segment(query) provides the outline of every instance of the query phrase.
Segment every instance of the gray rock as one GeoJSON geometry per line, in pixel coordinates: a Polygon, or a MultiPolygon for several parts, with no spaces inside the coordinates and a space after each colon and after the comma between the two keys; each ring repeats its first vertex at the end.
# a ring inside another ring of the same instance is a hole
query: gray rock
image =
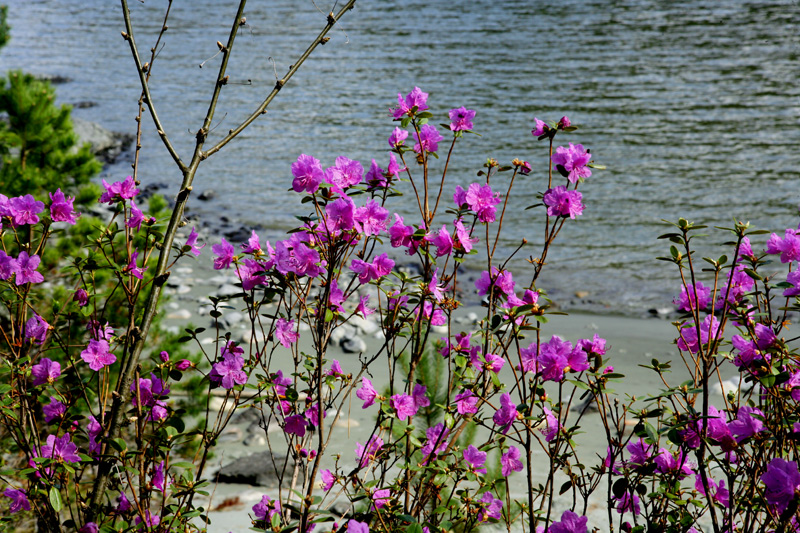
{"type": "Polygon", "coordinates": [[[91,150],[98,159],[109,164],[115,162],[119,155],[129,147],[133,140],[133,136],[129,134],[124,134],[112,132],[95,123],[72,117],[74,131],[79,140],[79,145],[86,143],[91,144],[91,150]]]}
{"type": "Polygon", "coordinates": [[[352,317],[348,320],[348,324],[358,329],[360,333],[367,335],[371,334],[378,330],[379,326],[372,320],[357,315],[352,317]]]}
{"type": "Polygon", "coordinates": [[[344,353],[362,353],[366,351],[367,347],[366,343],[361,337],[357,336],[351,337],[344,337],[339,343],[340,348],[342,349],[344,353]]]}
{"type": "Polygon", "coordinates": [[[220,287],[217,291],[217,297],[231,296],[237,294],[241,294],[243,291],[243,289],[232,284],[226,283],[220,287]]]}
{"type": "Polygon", "coordinates": [[[207,201],[211,200],[215,198],[217,194],[216,193],[213,189],[209,189],[204,191],[197,196],[197,199],[201,201],[207,201]]]}
{"type": "Polygon", "coordinates": [[[181,309],[167,314],[166,318],[168,319],[183,320],[187,320],[191,318],[191,312],[185,309],[181,309]]]}
{"type": "Polygon", "coordinates": [[[216,477],[216,481],[222,483],[232,483],[277,488],[279,484],[279,473],[283,472],[283,485],[287,487],[291,480],[291,472],[295,461],[290,457],[279,455],[274,455],[267,450],[242,457],[222,466],[216,477]]]}

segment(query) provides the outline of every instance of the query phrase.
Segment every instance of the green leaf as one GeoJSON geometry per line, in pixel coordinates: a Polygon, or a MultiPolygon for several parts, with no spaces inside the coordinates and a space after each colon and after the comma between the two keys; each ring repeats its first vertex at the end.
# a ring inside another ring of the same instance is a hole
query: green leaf
{"type": "Polygon", "coordinates": [[[55,512],[60,512],[63,507],[63,505],[59,490],[55,487],[51,487],[49,493],[49,499],[50,503],[55,512]]]}

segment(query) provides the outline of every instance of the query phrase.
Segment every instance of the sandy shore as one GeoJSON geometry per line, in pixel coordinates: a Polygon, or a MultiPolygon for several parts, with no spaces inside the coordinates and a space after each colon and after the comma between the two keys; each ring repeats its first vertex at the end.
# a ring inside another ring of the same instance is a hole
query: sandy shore
{"type": "MultiPolygon", "coordinates": [[[[655,358],[662,362],[673,361],[673,373],[667,378],[675,385],[687,379],[688,374],[674,345],[675,327],[665,320],[625,318],[616,316],[573,314],[568,316],[553,315],[542,329],[543,339],[558,335],[573,342],[581,338],[590,338],[596,333],[607,340],[606,364],[612,364],[617,372],[626,376],[613,385],[622,400],[630,395],[642,399],[664,387],[655,372],[639,367],[655,358]]],[[[165,326],[172,328],[183,328],[187,323],[208,328],[201,338],[210,346],[214,333],[205,303],[209,294],[225,293],[235,281],[231,272],[214,271],[210,268],[211,256],[209,244],[198,261],[185,261],[172,271],[170,300],[165,307],[165,326]]],[[[247,515],[262,494],[276,492],[254,486],[219,483],[216,488],[211,506],[212,510],[226,499],[234,498],[236,503],[212,512],[209,531],[213,533],[244,530],[252,526],[247,515]]],[[[340,421],[333,430],[332,443],[328,451],[329,456],[340,454],[340,466],[346,471],[356,463],[354,451],[356,441],[364,443],[369,438],[375,413],[374,408],[362,412],[360,401],[355,398],[343,407],[340,421]]],[[[235,459],[268,450],[263,438],[247,438],[249,422],[231,425],[217,450],[213,471],[221,464],[227,464],[235,459]]],[[[588,465],[596,464],[598,455],[605,453],[606,441],[597,413],[587,413],[580,422],[582,433],[577,438],[584,463],[588,465]]],[[[456,331],[470,331],[478,328],[475,318],[483,315],[486,311],[476,305],[459,309],[455,314],[456,331]]],[[[358,373],[360,366],[357,354],[346,353],[334,345],[329,354],[329,359],[337,359],[346,372],[358,373]]],[[[229,328],[235,340],[250,338],[246,333],[247,321],[236,315],[241,310],[225,310],[222,320],[231,319],[229,328]]],[[[589,507],[589,525],[603,526],[607,521],[605,506],[601,504],[589,507]]],[[[379,335],[362,333],[358,336],[366,343],[366,354],[380,346],[379,335]]],[[[524,498],[521,473],[512,478],[511,491],[514,497],[524,498]]],[[[379,371],[373,371],[372,376],[377,388],[387,380],[379,371]]],[[[283,441],[279,434],[270,434],[273,444],[283,441]]],[[[568,505],[569,501],[558,499],[556,510],[568,505]]],[[[510,383],[510,374],[501,373],[501,379],[510,383]]],[[[568,421],[573,423],[578,414],[573,410],[568,421]]],[[[540,452],[533,457],[546,461],[544,453],[540,452]]],[[[276,364],[287,374],[290,370],[288,358],[286,368],[276,364]]],[[[544,467],[535,470],[544,475],[544,467]]],[[[386,362],[379,362],[378,369],[386,362]]],[[[281,361],[279,356],[272,361],[281,361]]]]}

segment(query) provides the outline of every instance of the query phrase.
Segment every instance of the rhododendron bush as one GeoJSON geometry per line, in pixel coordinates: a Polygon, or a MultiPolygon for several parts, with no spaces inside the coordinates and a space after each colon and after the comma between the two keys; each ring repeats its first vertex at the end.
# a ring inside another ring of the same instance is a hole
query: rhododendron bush
{"type": "MultiPolygon", "coordinates": [[[[420,88],[399,94],[387,128],[388,150],[367,164],[341,156],[329,160],[302,153],[287,168],[284,185],[297,195],[299,225],[274,243],[253,231],[246,243],[199,243],[194,227],[186,240],[174,240],[197,166],[232,139],[204,148],[214,105],[200,130],[190,164],[183,163],[161,127],[148,91],[149,69],[140,69],[144,100],[183,178],[171,220],[157,220],[136,206],[140,184],[132,176],[109,183],[100,199],[116,213],[81,257],[69,258],[63,272],[40,272],[39,257],[57,228],[77,222],[70,197],[58,189],[45,198],[0,196],[3,240],[0,262],[2,293],[2,425],[12,446],[3,457],[2,483],[8,524],[29,512],[46,531],[185,531],[206,529],[213,479],[208,462],[220,436],[238,410],[256,411],[282,484],[262,496],[249,512],[254,530],[382,532],[470,531],[491,522],[529,531],[797,531],[800,365],[786,331],[800,291],[793,267],[800,259],[799,234],[792,228],[763,240],[743,222],[724,230],[726,255],[699,263],[694,251],[701,227],[681,219],[662,237],[672,243],[664,260],[677,267],[676,363],[650,362],[665,387],[639,402],[614,395],[607,387],[625,377],[608,364],[603,333],[572,342],[548,331],[552,305],[539,281],[549,251],[591,204],[591,184],[599,170],[588,147],[561,139],[579,130],[566,116],[550,123],[535,118],[532,133],[548,156],[546,168],[534,168],[526,160],[487,160],[471,183],[455,184],[446,169],[480,127],[480,112],[463,106],[444,108],[420,88]],[[205,329],[188,329],[184,340],[203,354],[198,364],[146,346],[150,325],[171,266],[195,258],[240,280],[238,294],[211,298],[214,318],[227,306],[242,310],[249,320],[250,342],[236,340],[218,321],[211,345],[198,342],[205,329]],[[357,356],[356,371],[346,371],[332,353],[337,331],[364,319],[376,321],[381,340],[357,356]],[[530,208],[532,236],[503,258],[498,248],[509,198],[538,190],[530,208]],[[331,453],[335,427],[351,403],[373,423],[348,457],[331,453]],[[203,377],[206,416],[194,427],[172,401],[172,389],[187,376],[203,377]],[[127,306],[124,323],[107,323],[109,293],[92,281],[99,270],[111,272],[127,306]],[[579,425],[586,416],[600,417],[606,451],[603,457],[581,450],[579,425]],[[468,332],[454,319],[472,294],[481,299],[483,316],[468,332]],[[710,387],[733,371],[739,385],[713,405],[710,387]],[[70,298],[50,302],[38,288],[47,281],[69,285],[70,298]],[[398,214],[393,198],[409,196],[415,214],[398,214]],[[588,517],[589,501],[608,510],[600,524],[588,517]],[[463,281],[466,266],[481,272],[474,284],[463,281]],[[581,400],[595,405],[597,413],[572,409],[581,400]],[[520,268],[514,258],[523,248],[530,264],[520,268]],[[398,269],[401,258],[416,269],[398,269]]],[[[243,2],[225,46],[220,81],[242,16],[243,2]]],[[[126,38],[141,68],[128,14],[126,38]]],[[[326,32],[352,3],[327,21],[326,32]]],[[[296,68],[273,89],[278,93],[296,68]]]]}

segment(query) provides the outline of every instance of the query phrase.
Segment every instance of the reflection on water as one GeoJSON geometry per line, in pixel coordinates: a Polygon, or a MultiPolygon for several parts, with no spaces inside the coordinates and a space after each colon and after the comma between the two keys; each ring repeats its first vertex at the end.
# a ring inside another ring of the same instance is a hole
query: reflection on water
{"type": "MultiPolygon", "coordinates": [[[[453,185],[470,183],[488,155],[506,163],[516,156],[532,161],[535,173],[516,187],[505,223],[505,254],[523,238],[540,242],[539,211],[523,211],[545,187],[546,148],[529,135],[534,116],[554,120],[567,113],[582,129],[570,141],[584,143],[609,170],[598,172],[583,185],[586,210],[582,218],[566,225],[541,285],[567,305],[574,291],[588,291],[591,302],[575,302],[573,306],[636,314],[649,307],[664,307],[677,292],[674,272],[654,258],[667,250],[655,237],[664,232],[661,219],[685,218],[728,227],[737,216],[774,231],[796,225],[800,155],[798,63],[800,10],[796,2],[689,1],[549,2],[478,0],[470,2],[361,2],[277,98],[270,112],[201,169],[194,190],[216,189],[214,202],[193,202],[192,211],[208,218],[228,217],[265,228],[262,232],[274,240],[303,209],[289,191],[290,165],[300,153],[313,154],[329,166],[338,155],[386,164],[387,137],[394,126],[386,115],[397,93],[419,86],[430,93],[430,104],[442,123],[449,108],[464,105],[479,111],[474,124],[481,137],[467,136],[450,170],[453,185]]],[[[74,81],[57,87],[61,102],[94,101],[97,105],[73,113],[119,131],[133,131],[138,93],[117,4],[99,0],[74,2],[11,1],[12,41],[0,55],[0,67],[67,76],[74,81]]],[[[225,40],[232,15],[212,0],[175,3],[164,46],[154,67],[153,95],[169,134],[182,154],[188,154],[206,109],[219,58],[197,66],[217,52],[216,40],[225,40]]],[[[324,17],[310,1],[248,6],[247,27],[240,35],[228,70],[233,83],[223,90],[211,143],[240,122],[275,84],[271,57],[279,73],[285,72],[323,23],[324,17]]],[[[140,174],[145,182],[177,182],[179,175],[151,130],[144,139],[140,174]]],[[[161,2],[130,2],[139,43],[146,51],[161,23],[161,2]]],[[[115,178],[127,174],[129,161],[108,169],[115,178]]],[[[408,196],[398,210],[411,215],[414,204],[408,196]]],[[[516,279],[524,280],[525,263],[520,259],[516,279]]],[[[709,245],[705,251],[718,257],[723,251],[709,245]]],[[[530,244],[525,256],[537,253],[530,244]]]]}

